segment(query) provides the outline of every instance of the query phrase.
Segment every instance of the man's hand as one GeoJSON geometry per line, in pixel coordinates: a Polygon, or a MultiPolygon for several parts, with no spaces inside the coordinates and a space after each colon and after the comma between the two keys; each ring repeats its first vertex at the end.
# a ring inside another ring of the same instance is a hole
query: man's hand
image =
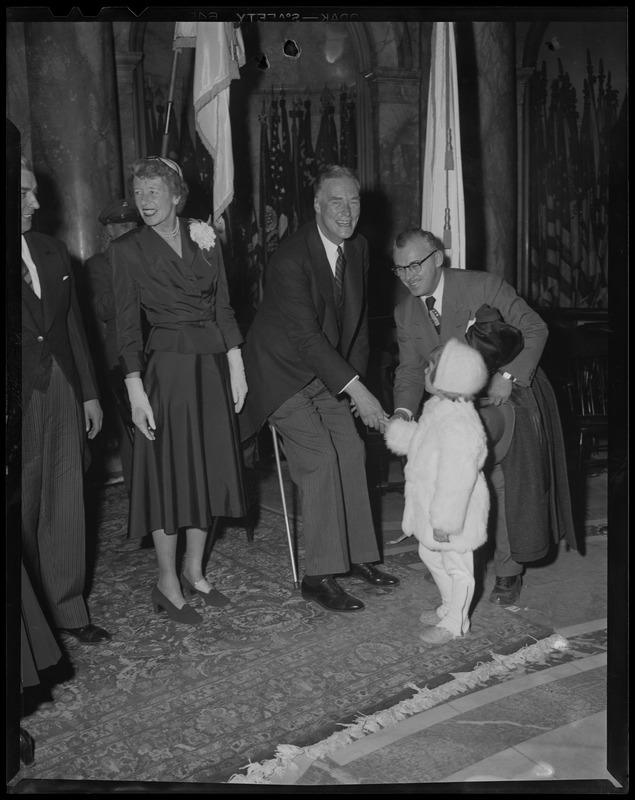
{"type": "Polygon", "coordinates": [[[367,426],[383,432],[388,418],[386,413],[379,402],[369,390],[362,384],[360,380],[355,380],[346,387],[345,392],[351,397],[351,407],[356,414],[362,421],[367,426]]]}
{"type": "Polygon", "coordinates": [[[131,414],[133,422],[145,437],[151,441],[155,441],[155,434],[156,426],[152,410],[147,396],[144,390],[142,381],[140,377],[132,375],[125,378],[125,382],[131,406],[131,414]]]}
{"type": "Polygon", "coordinates": [[[90,440],[94,439],[101,429],[103,421],[103,414],[101,406],[97,399],[94,399],[83,402],[85,421],[85,429],[90,440]]]}
{"type": "Polygon", "coordinates": [[[448,543],[450,541],[449,534],[439,529],[433,528],[433,537],[436,542],[444,543],[448,543]]]}
{"type": "Polygon", "coordinates": [[[503,377],[500,373],[494,373],[487,388],[487,393],[491,403],[497,406],[509,399],[512,391],[513,385],[512,381],[503,377]]]}
{"type": "Polygon", "coordinates": [[[389,422],[399,419],[403,420],[407,422],[413,418],[403,409],[396,409],[393,413],[389,420],[389,422]]]}

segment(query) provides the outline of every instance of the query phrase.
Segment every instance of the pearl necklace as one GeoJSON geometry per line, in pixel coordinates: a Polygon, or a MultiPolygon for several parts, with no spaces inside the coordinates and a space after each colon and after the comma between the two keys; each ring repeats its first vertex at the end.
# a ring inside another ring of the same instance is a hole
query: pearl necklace
{"type": "Polygon", "coordinates": [[[180,228],[178,219],[177,218],[176,225],[176,226],[173,232],[164,232],[155,227],[156,232],[165,237],[172,238],[176,236],[179,232],[180,228]]]}

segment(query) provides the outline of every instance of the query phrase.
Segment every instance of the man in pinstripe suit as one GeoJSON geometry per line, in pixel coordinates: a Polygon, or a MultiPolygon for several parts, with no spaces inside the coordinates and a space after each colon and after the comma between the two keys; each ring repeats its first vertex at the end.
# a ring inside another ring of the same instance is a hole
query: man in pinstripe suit
{"type": "Polygon", "coordinates": [[[359,182],[352,171],[335,165],[327,168],[316,180],[314,202],[315,218],[279,247],[268,265],[264,297],[246,339],[243,355],[249,390],[241,419],[244,439],[257,432],[266,420],[275,425],[283,439],[291,477],[301,490],[306,569],[301,588],[303,596],[332,611],[361,611],[365,605],[342,588],[333,576],[345,573],[377,587],[395,586],[399,580],[379,570],[372,562],[380,560],[366,483],[364,446],[355,427],[351,407],[366,425],[382,430],[386,416],[379,402],[362,383],[369,351],[367,318],[368,250],[364,237],[354,235],[360,212],[359,182]]]}
{"type": "Polygon", "coordinates": [[[83,593],[85,581],[85,514],[83,494],[83,478],[85,435],[93,439],[101,429],[102,417],[93,366],[75,292],[69,255],[62,242],[40,233],[30,232],[34,212],[39,208],[36,180],[29,162],[23,158],[21,165],[22,324],[22,484],[21,491],[23,556],[32,581],[58,629],[85,644],[99,644],[112,638],[108,632],[91,623],[83,593]]]}

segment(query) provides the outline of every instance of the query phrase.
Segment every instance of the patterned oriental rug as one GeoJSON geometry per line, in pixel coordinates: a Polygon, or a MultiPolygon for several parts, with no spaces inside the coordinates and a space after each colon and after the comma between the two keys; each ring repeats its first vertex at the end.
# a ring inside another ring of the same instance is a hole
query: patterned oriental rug
{"type": "MultiPolygon", "coordinates": [[[[35,763],[22,771],[26,780],[187,782],[225,784],[252,764],[273,758],[280,743],[308,748],[364,715],[374,714],[416,696],[422,688],[432,690],[501,656],[513,654],[551,636],[554,632],[481,600],[474,613],[469,637],[434,648],[417,639],[419,610],[437,603],[437,593],[414,551],[386,554],[386,569],[402,580],[396,589],[377,589],[344,577],[341,584],[366,603],[365,612],[335,615],[305,601],[293,586],[284,522],[279,514],[263,508],[250,544],[242,527],[225,527],[214,544],[207,573],[217,588],[233,600],[223,609],[200,608],[206,621],[195,628],[180,626],[153,612],[149,595],[156,577],[154,549],[126,539],[127,498],[121,484],[92,491],[90,500],[91,530],[98,530],[90,605],[92,619],[113,633],[112,642],[96,647],[81,646],[70,638],[66,646],[75,674],[52,687],[50,699],[40,704],[22,723],[36,740],[35,763]]],[[[299,567],[302,575],[302,552],[299,546],[299,567]]]]}

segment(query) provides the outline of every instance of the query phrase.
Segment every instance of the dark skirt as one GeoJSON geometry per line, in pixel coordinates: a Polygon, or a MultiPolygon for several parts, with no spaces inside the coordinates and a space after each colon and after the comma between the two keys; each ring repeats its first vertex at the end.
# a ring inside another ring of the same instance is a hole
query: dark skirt
{"type": "Polygon", "coordinates": [[[187,354],[154,351],[149,358],[144,378],[144,386],[154,414],[156,426],[155,441],[150,441],[135,428],[129,523],[129,537],[140,538],[159,528],[170,535],[185,527],[208,528],[216,516],[241,517],[246,515],[242,470],[242,455],[232,394],[226,354],[187,354]]]}

